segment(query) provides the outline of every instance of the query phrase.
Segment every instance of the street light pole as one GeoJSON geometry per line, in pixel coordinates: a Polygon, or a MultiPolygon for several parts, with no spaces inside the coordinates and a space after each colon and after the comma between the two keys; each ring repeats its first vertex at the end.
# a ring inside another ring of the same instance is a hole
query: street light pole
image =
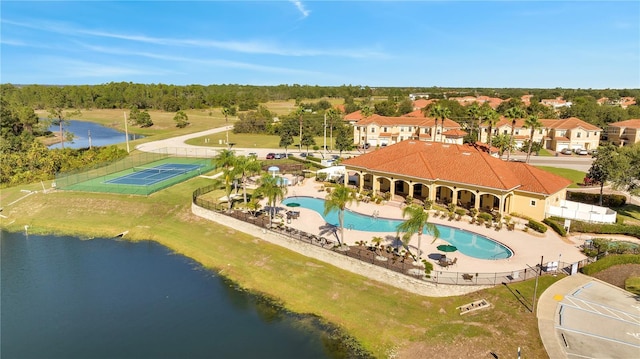
{"type": "Polygon", "coordinates": [[[327,122],[326,114],[325,112],[324,117],[324,135],[323,158],[325,158],[326,154],[326,135],[327,127],[326,120],[327,122]]]}
{"type": "MultiPolygon", "coordinates": [[[[527,266],[531,269],[535,271],[536,275],[536,277],[534,289],[532,304],[532,312],[535,316],[536,300],[537,296],[538,280],[540,275],[537,269],[532,268],[532,267],[527,264],[527,266]]],[[[543,259],[544,257],[542,255],[541,259],[540,268],[539,267],[540,271],[542,268],[543,259]]]]}

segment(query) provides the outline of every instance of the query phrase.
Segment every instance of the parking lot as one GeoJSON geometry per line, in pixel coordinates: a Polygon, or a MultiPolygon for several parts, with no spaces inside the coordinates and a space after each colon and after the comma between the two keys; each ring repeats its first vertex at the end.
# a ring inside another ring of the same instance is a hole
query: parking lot
{"type": "Polygon", "coordinates": [[[636,358],[640,352],[640,302],[633,294],[590,277],[578,274],[559,281],[545,291],[540,299],[538,313],[540,334],[548,354],[552,358],[636,358]]]}

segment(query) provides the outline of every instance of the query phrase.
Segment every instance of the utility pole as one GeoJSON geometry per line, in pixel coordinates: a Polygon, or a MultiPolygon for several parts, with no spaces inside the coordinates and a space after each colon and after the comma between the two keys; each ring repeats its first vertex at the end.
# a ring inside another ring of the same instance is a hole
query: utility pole
{"type": "Polygon", "coordinates": [[[327,119],[326,117],[326,113],[325,111],[324,118],[324,137],[323,154],[323,158],[325,158],[326,154],[326,146],[327,148],[326,141],[327,123],[326,124],[327,119]]]}
{"type": "Polygon", "coordinates": [[[122,112],[124,113],[124,120],[125,132],[126,142],[127,152],[130,153],[129,140],[127,123],[127,119],[126,112],[122,112]]]}
{"type": "Polygon", "coordinates": [[[538,280],[541,273],[538,272],[542,270],[543,261],[545,257],[541,256],[541,261],[540,265],[538,269],[533,268],[527,264],[527,265],[530,269],[535,270],[536,275],[536,279],[534,289],[532,305],[532,312],[535,316],[536,300],[537,296],[538,280]]]}

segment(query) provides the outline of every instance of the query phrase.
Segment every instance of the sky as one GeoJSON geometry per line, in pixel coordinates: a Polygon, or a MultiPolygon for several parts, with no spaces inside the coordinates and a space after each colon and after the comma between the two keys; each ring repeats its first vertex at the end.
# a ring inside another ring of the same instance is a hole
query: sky
{"type": "Polygon", "coordinates": [[[396,87],[564,88],[602,89],[640,88],[640,1],[351,1],[287,1],[57,1],[1,0],[0,5],[0,83],[65,85],[98,84],[113,82],[186,85],[191,84],[294,85],[396,87]]]}

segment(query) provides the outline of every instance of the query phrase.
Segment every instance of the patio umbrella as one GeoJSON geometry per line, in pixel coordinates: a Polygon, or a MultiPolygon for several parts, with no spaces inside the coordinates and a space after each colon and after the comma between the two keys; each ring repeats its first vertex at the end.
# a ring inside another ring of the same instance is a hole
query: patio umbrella
{"type": "Polygon", "coordinates": [[[437,248],[439,251],[448,252],[452,252],[457,251],[457,247],[454,246],[449,244],[445,244],[437,246],[437,248]]]}
{"type": "Polygon", "coordinates": [[[272,166],[268,168],[268,172],[272,174],[275,178],[276,173],[279,172],[280,168],[276,166],[272,166]]]}
{"type": "Polygon", "coordinates": [[[287,203],[286,206],[289,207],[299,207],[300,205],[300,203],[294,202],[289,202],[291,203],[287,203]]]}

